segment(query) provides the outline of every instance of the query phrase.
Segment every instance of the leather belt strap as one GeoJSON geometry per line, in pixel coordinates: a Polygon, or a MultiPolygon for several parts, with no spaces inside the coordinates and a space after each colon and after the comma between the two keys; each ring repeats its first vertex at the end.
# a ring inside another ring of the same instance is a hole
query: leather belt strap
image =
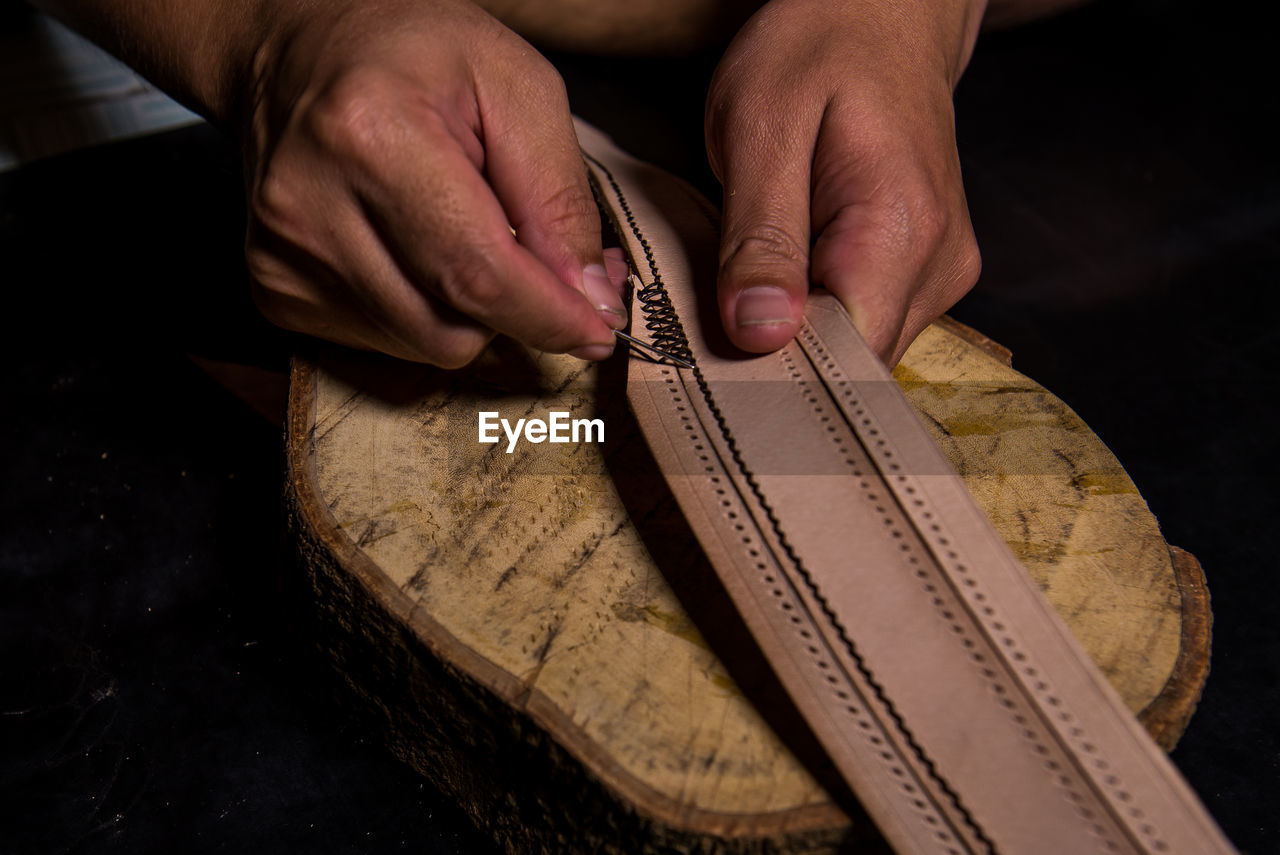
{"type": "Polygon", "coordinates": [[[684,183],[621,152],[601,133],[580,122],[577,130],[602,206],[611,213],[640,278],[631,334],[695,364],[692,371],[638,357],[629,361],[628,397],[653,454],[716,572],[794,703],[888,841],[900,853],[1225,853],[1233,850],[1198,800],[1084,653],[982,513],[889,375],[829,293],[811,296],[798,340],[774,354],[744,360],[721,341],[714,297],[719,226],[714,208],[684,183]]]}

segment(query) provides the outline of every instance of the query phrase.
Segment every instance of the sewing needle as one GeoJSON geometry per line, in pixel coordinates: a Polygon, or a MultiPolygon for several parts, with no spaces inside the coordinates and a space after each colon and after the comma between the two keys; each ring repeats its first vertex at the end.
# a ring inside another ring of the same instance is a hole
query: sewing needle
{"type": "Polygon", "coordinates": [[[614,330],[616,335],[635,346],[650,352],[679,366],[691,370],[695,368],[693,364],[683,359],[646,343],[628,334],[618,330],[614,330]]]}

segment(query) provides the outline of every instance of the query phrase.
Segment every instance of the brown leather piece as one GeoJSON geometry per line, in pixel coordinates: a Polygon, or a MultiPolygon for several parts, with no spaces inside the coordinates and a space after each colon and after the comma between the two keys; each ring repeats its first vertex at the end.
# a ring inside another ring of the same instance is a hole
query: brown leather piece
{"type": "Polygon", "coordinates": [[[610,211],[643,286],[636,295],[631,334],[694,363],[692,371],[638,357],[629,362],[628,397],[659,465],[713,566],[784,687],[837,767],[896,850],[905,853],[1225,853],[1233,850],[1171,764],[1134,719],[994,531],[890,377],[830,294],[812,295],[799,338],[780,352],[751,359],[733,353],[721,339],[713,303],[718,240],[715,210],[682,182],[623,154],[593,128],[577,127],[602,205],[610,211]]]}

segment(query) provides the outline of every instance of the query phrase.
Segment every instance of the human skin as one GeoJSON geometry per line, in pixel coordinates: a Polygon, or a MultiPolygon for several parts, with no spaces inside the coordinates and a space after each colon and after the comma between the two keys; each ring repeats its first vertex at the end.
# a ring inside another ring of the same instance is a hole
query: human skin
{"type": "Polygon", "coordinates": [[[838,295],[873,348],[892,365],[918,333],[975,283],[980,263],[965,203],[954,139],[951,95],[986,15],[1012,20],[1071,0],[1011,0],[988,11],[986,0],[773,0],[751,14],[753,4],[693,0],[678,7],[646,0],[616,9],[569,0],[535,3],[483,0],[494,14],[464,0],[34,0],[133,64],[160,86],[243,139],[250,221],[246,249],[256,302],[269,319],[283,326],[340,342],[447,367],[465,365],[500,331],[541,350],[599,359],[612,352],[613,330],[625,322],[618,289],[626,268],[617,252],[602,250],[598,218],[575,141],[563,83],[551,65],[504,21],[553,46],[608,52],[678,51],[720,43],[741,24],[711,82],[706,119],[709,158],[725,189],[719,297],[727,334],[744,350],[762,352],[780,347],[796,333],[810,282],[838,295]]]}
{"type": "Polygon", "coordinates": [[[887,363],[896,363],[912,338],[975,284],[981,264],[965,201],[953,130],[952,91],[969,58],[985,7],[984,2],[774,0],[749,20],[728,48],[712,80],[706,116],[708,154],[724,189],[719,295],[722,319],[739,347],[760,353],[781,347],[797,333],[810,283],[826,287],[839,298],[868,342],[887,363]]]}

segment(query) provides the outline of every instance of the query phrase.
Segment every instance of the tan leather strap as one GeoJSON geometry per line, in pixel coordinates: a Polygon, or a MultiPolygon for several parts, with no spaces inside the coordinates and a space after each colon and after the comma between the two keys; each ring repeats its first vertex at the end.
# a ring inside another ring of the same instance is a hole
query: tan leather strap
{"type": "Polygon", "coordinates": [[[892,380],[831,295],[812,296],[798,340],[775,354],[743,360],[720,337],[714,298],[718,236],[715,211],[685,184],[620,152],[596,130],[581,124],[577,130],[603,205],[609,209],[641,280],[631,334],[694,363],[692,371],[633,357],[628,374],[628,396],[656,459],[708,557],[778,677],[839,770],[896,850],[905,853],[1218,853],[1233,851],[1199,802],[1090,661],[990,525],[892,380]]]}

